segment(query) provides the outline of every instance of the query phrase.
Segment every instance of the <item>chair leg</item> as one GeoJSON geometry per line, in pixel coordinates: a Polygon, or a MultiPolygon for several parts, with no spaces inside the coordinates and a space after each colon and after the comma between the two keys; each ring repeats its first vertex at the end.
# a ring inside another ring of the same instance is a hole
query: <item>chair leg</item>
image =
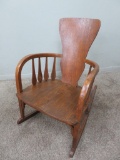
{"type": "Polygon", "coordinates": [[[23,122],[32,117],[38,113],[40,112],[38,111],[34,111],[34,112],[30,114],[29,113],[26,117],[24,112],[25,108],[25,103],[20,100],[18,100],[19,102],[20,116],[20,117],[17,122],[17,124],[19,124],[23,122]]]}
{"type": "Polygon", "coordinates": [[[91,108],[94,98],[96,92],[97,86],[95,85],[91,92],[88,102],[88,104],[87,108],[85,112],[87,113],[85,114],[89,114],[91,108]]]}
{"type": "Polygon", "coordinates": [[[81,123],[79,123],[74,126],[72,126],[72,134],[73,138],[72,147],[69,155],[71,159],[73,157],[79,142],[82,135],[83,131],[85,127],[86,121],[87,123],[88,114],[84,114],[83,118],[82,119],[81,123]]]}
{"type": "Polygon", "coordinates": [[[77,124],[73,127],[72,128],[72,134],[73,138],[72,147],[69,155],[71,159],[73,157],[79,142],[83,132],[87,119],[88,115],[87,118],[85,114],[83,121],[82,119],[82,123],[77,124]]]}
{"type": "Polygon", "coordinates": [[[73,138],[72,147],[69,155],[71,159],[73,157],[75,152],[80,139],[80,134],[79,129],[80,131],[80,126],[78,123],[76,126],[72,127],[72,134],[73,138]]]}
{"type": "Polygon", "coordinates": [[[73,157],[79,142],[82,134],[85,127],[86,121],[87,123],[87,118],[88,118],[92,103],[96,92],[97,86],[95,86],[92,91],[89,98],[88,103],[88,104],[87,108],[84,113],[80,123],[76,124],[75,126],[71,126],[71,131],[73,138],[72,147],[69,155],[71,159],[73,157]]]}

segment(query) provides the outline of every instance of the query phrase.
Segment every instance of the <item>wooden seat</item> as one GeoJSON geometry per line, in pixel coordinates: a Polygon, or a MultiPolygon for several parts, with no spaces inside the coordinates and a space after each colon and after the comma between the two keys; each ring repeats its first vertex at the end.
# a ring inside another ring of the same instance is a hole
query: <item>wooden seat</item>
{"type": "Polygon", "coordinates": [[[17,123],[19,124],[23,122],[38,113],[42,113],[54,118],[60,121],[65,123],[71,127],[71,132],[73,137],[73,141],[72,146],[70,153],[70,157],[73,157],[86,123],[93,100],[97,87],[93,85],[95,78],[99,70],[99,66],[94,62],[90,60],[86,59],[89,49],[93,42],[99,30],[100,26],[100,21],[96,19],[78,18],[64,18],[60,20],[60,33],[62,45],[62,54],[46,53],[33,54],[26,56],[22,59],[21,59],[16,68],[16,81],[17,95],[19,104],[20,112],[20,118],[17,123]],[[31,79],[32,84],[25,88],[23,88],[22,81],[22,71],[26,63],[31,61],[32,67],[32,81],[31,79]],[[78,86],[78,82],[83,72],[86,64],[89,65],[89,70],[86,78],[82,86],[78,86]],[[61,59],[60,66],[61,64],[61,69],[62,79],[56,79],[56,59],[61,59]],[[26,104],[35,109],[36,111],[28,115],[25,115],[24,110],[26,104]],[[48,64],[49,58],[53,58],[53,66],[51,71],[48,68],[48,64]],[[45,62],[45,68],[43,74],[41,62],[44,58],[45,62]],[[36,72],[36,65],[38,64],[37,75],[36,72]],[[37,63],[35,66],[35,61],[37,63]],[[51,72],[51,77],[49,73],[51,72]]]}
{"type": "Polygon", "coordinates": [[[50,81],[43,81],[42,83],[38,83],[34,86],[32,86],[32,85],[23,90],[23,92],[16,95],[18,96],[20,100],[24,101],[24,102],[37,110],[57,119],[70,125],[73,125],[77,123],[77,119],[75,117],[76,114],[75,113],[80,92],[81,88],[82,87],[74,87],[68,84],[63,83],[61,80],[57,80],[53,81],[49,80],[50,81]],[[74,98],[73,96],[74,94],[74,98]]]}

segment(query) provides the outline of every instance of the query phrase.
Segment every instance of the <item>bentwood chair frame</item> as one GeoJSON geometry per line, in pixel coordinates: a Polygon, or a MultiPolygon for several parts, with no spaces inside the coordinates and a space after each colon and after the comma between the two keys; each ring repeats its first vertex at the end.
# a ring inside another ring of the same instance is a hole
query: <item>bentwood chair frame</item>
{"type": "MultiPolygon", "coordinates": [[[[73,137],[73,141],[72,146],[70,153],[70,157],[73,157],[81,136],[89,114],[91,106],[93,101],[97,86],[93,86],[94,81],[97,74],[99,70],[98,64],[90,60],[86,59],[87,53],[99,30],[100,26],[100,21],[93,19],[75,19],[75,25],[79,23],[82,24],[87,22],[87,26],[94,27],[89,29],[88,33],[86,28],[84,31],[87,31],[82,35],[84,38],[84,34],[87,34],[89,40],[90,33],[92,32],[92,39],[90,43],[88,44],[86,40],[84,45],[87,45],[87,50],[80,52],[79,51],[74,55],[69,50],[69,53],[63,48],[63,53],[64,54],[45,53],[33,54],[26,56],[22,59],[21,59],[16,68],[16,81],[17,95],[19,104],[20,112],[20,118],[17,123],[19,124],[30,118],[40,112],[45,114],[58,120],[65,123],[71,127],[71,132],[73,137]],[[24,66],[30,60],[32,64],[32,85],[31,85],[24,89],[23,88],[21,74],[22,76],[22,70],[24,66]],[[78,85],[78,81],[84,69],[85,64],[89,65],[89,69],[88,74],[84,82],[82,87],[78,85]],[[56,79],[56,58],[61,59],[62,80],[56,79]],[[76,71],[80,67],[80,64],[78,68],[74,68],[73,64],[74,66],[78,61],[80,55],[82,60],[83,64],[83,68],[81,71],[81,73],[76,71]],[[48,58],[53,58],[53,65],[51,73],[51,79],[49,79],[48,66],[48,58]],[[36,111],[26,116],[24,112],[26,104],[35,109],[36,111]],[[42,75],[41,64],[41,59],[45,58],[45,66],[44,75],[42,75]],[[35,66],[35,59],[38,59],[38,72],[36,75],[35,66]],[[72,71],[72,68],[77,69],[72,71]],[[69,73],[70,69],[72,73],[69,73]],[[82,58],[82,53],[84,55],[82,58]],[[69,59],[66,61],[67,57],[69,59]],[[73,59],[74,56],[74,61],[73,59]]],[[[64,24],[68,24],[69,21],[74,23],[74,19],[68,19],[62,19],[60,23],[61,27],[59,31],[62,32],[64,28],[62,28],[64,24]]],[[[61,34],[63,44],[62,44],[65,49],[64,44],[64,35],[61,34]]],[[[86,27],[81,25],[84,29],[86,27]]]]}

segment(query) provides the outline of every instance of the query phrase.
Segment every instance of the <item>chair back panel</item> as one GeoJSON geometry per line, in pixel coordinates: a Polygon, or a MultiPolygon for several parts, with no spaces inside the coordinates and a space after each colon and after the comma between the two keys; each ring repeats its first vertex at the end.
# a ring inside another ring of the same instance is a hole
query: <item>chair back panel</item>
{"type": "Polygon", "coordinates": [[[97,19],[78,18],[61,18],[60,21],[59,29],[62,43],[62,51],[63,55],[61,61],[62,80],[63,82],[68,83],[74,86],[76,86],[79,79],[81,75],[84,70],[85,66],[85,60],[90,47],[94,40],[99,30],[100,26],[100,21],[97,19]]]}

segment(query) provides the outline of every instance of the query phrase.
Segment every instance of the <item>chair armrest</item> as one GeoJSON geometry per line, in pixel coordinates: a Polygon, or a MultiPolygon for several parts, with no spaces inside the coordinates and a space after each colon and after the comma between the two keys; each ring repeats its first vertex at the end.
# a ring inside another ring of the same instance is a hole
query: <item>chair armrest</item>
{"type": "Polygon", "coordinates": [[[99,67],[98,64],[90,60],[86,59],[85,63],[89,64],[90,66],[90,68],[87,76],[83,84],[80,94],[78,102],[77,113],[77,118],[79,119],[81,117],[82,113],[84,110],[85,105],[89,97],[94,81],[94,80],[96,76],[99,71],[99,67]],[[94,69],[91,71],[92,66],[94,69]]]}
{"type": "Polygon", "coordinates": [[[86,99],[88,98],[90,90],[91,90],[92,86],[93,83],[96,76],[99,71],[99,67],[98,64],[90,60],[86,59],[85,63],[86,63],[90,65],[90,69],[91,69],[91,67],[95,68],[91,71],[92,70],[89,70],[89,72],[83,85],[80,95],[80,99],[85,102],[86,99]]]}
{"type": "Polygon", "coordinates": [[[17,93],[21,93],[23,89],[22,88],[22,82],[21,75],[22,69],[26,62],[28,62],[28,61],[36,58],[47,57],[56,57],[61,58],[62,56],[62,54],[48,53],[40,53],[36,54],[31,54],[24,57],[20,60],[16,68],[15,74],[16,82],[17,93]]]}

